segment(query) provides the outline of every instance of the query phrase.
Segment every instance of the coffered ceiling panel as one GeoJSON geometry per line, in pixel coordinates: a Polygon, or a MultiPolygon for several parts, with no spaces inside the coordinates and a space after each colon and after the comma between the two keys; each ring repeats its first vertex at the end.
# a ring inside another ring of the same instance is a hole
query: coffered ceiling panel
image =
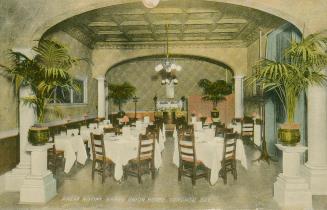
{"type": "Polygon", "coordinates": [[[266,32],[284,23],[284,20],[263,12],[249,8],[224,3],[220,3],[202,0],[171,0],[167,1],[161,1],[158,7],[151,9],[145,8],[141,2],[124,4],[93,10],[71,18],[55,26],[52,30],[63,30],[90,47],[104,46],[135,45],[147,42],[163,44],[168,35],[169,41],[182,44],[195,43],[202,41],[209,43],[224,43],[232,47],[234,43],[238,46],[246,46],[258,39],[259,31],[266,32]]]}

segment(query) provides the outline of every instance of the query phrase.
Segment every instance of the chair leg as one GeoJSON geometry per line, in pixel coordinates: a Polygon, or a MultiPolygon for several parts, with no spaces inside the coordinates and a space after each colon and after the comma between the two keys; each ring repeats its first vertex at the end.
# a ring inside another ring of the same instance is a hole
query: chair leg
{"type": "Polygon", "coordinates": [[[195,181],[196,177],[196,168],[195,167],[193,168],[192,179],[191,177],[192,181],[192,182],[193,187],[196,183],[196,179],[195,181]]]}
{"type": "Polygon", "coordinates": [[[141,184],[142,183],[141,176],[142,175],[138,174],[138,183],[141,184]]]}
{"type": "Polygon", "coordinates": [[[137,168],[138,166],[138,183],[141,184],[142,180],[141,181],[140,167],[142,166],[138,165],[137,168]]]}
{"type": "Polygon", "coordinates": [[[155,168],[153,166],[151,170],[152,179],[155,179],[155,168]]]}
{"type": "Polygon", "coordinates": [[[123,169],[123,178],[125,181],[129,178],[128,177],[126,166],[124,166],[123,169]]]}
{"type": "Polygon", "coordinates": [[[182,168],[180,166],[178,169],[178,181],[181,181],[182,171],[181,172],[182,168]]]}
{"type": "Polygon", "coordinates": [[[95,166],[96,162],[95,164],[95,161],[92,161],[92,180],[94,180],[95,166]]]}
{"type": "Polygon", "coordinates": [[[234,161],[233,168],[233,172],[234,180],[237,180],[237,173],[236,164],[234,161]]]}
{"type": "Polygon", "coordinates": [[[227,184],[227,174],[224,170],[223,174],[223,178],[224,184],[227,184]]]}
{"type": "Polygon", "coordinates": [[[106,163],[102,163],[102,183],[104,183],[105,179],[106,163]]]}

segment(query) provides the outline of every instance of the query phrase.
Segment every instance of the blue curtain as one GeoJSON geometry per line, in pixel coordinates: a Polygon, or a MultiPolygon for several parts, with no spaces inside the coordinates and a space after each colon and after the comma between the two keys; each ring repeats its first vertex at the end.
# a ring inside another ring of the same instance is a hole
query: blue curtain
{"type": "MultiPolygon", "coordinates": [[[[285,49],[289,47],[292,40],[299,41],[301,40],[301,34],[298,29],[291,24],[287,23],[281,26],[269,34],[268,34],[267,38],[266,57],[267,59],[279,62],[287,62],[287,58],[283,56],[285,49]]],[[[278,152],[275,146],[277,142],[277,128],[279,123],[283,123],[285,120],[285,115],[281,104],[278,97],[273,94],[269,94],[269,100],[265,106],[266,111],[265,120],[265,137],[269,154],[276,157],[278,156],[278,152]]],[[[306,114],[305,98],[303,93],[297,105],[297,110],[295,116],[295,121],[301,125],[301,130],[302,142],[306,134],[305,132],[306,114]]]]}

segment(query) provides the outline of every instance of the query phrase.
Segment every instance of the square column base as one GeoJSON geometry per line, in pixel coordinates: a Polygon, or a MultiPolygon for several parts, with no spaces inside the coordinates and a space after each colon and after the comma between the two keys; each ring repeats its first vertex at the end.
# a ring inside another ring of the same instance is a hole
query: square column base
{"type": "Polygon", "coordinates": [[[43,204],[47,202],[56,196],[57,192],[56,191],[56,181],[53,177],[53,174],[49,171],[43,176],[36,176],[30,175],[25,178],[23,185],[20,190],[20,203],[23,204],[43,204]]]}
{"type": "Polygon", "coordinates": [[[309,186],[305,179],[301,177],[287,177],[282,174],[281,174],[277,177],[277,181],[274,184],[274,200],[281,206],[292,209],[294,208],[303,209],[312,209],[312,195],[310,191],[309,186]]]}
{"type": "Polygon", "coordinates": [[[305,165],[301,167],[301,171],[305,179],[306,179],[310,186],[310,188],[312,195],[327,195],[327,166],[323,167],[318,167],[310,166],[309,164],[305,164],[305,165]]]}
{"type": "Polygon", "coordinates": [[[4,185],[5,191],[10,192],[19,192],[23,184],[26,177],[27,176],[31,173],[31,166],[29,165],[22,165],[20,164],[15,168],[7,173],[6,173],[4,178],[5,182],[4,185]]]}

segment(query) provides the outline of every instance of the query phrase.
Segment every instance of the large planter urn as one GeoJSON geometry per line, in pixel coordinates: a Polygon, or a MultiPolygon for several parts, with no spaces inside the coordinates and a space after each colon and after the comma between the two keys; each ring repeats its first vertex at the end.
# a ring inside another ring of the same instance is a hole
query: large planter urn
{"type": "Polygon", "coordinates": [[[42,145],[46,144],[48,142],[49,138],[49,131],[48,127],[36,127],[34,126],[30,128],[28,134],[28,139],[31,144],[35,146],[42,145]]]}
{"type": "Polygon", "coordinates": [[[215,107],[211,112],[211,118],[214,123],[216,123],[220,122],[219,113],[219,112],[215,107]]]}
{"type": "Polygon", "coordinates": [[[300,136],[301,138],[299,126],[300,125],[296,124],[287,123],[282,125],[281,126],[278,131],[278,136],[280,143],[286,146],[294,146],[298,143],[300,142],[300,136]]]}
{"type": "Polygon", "coordinates": [[[219,118],[219,111],[217,109],[213,109],[211,112],[211,117],[214,118],[219,118]]]}

